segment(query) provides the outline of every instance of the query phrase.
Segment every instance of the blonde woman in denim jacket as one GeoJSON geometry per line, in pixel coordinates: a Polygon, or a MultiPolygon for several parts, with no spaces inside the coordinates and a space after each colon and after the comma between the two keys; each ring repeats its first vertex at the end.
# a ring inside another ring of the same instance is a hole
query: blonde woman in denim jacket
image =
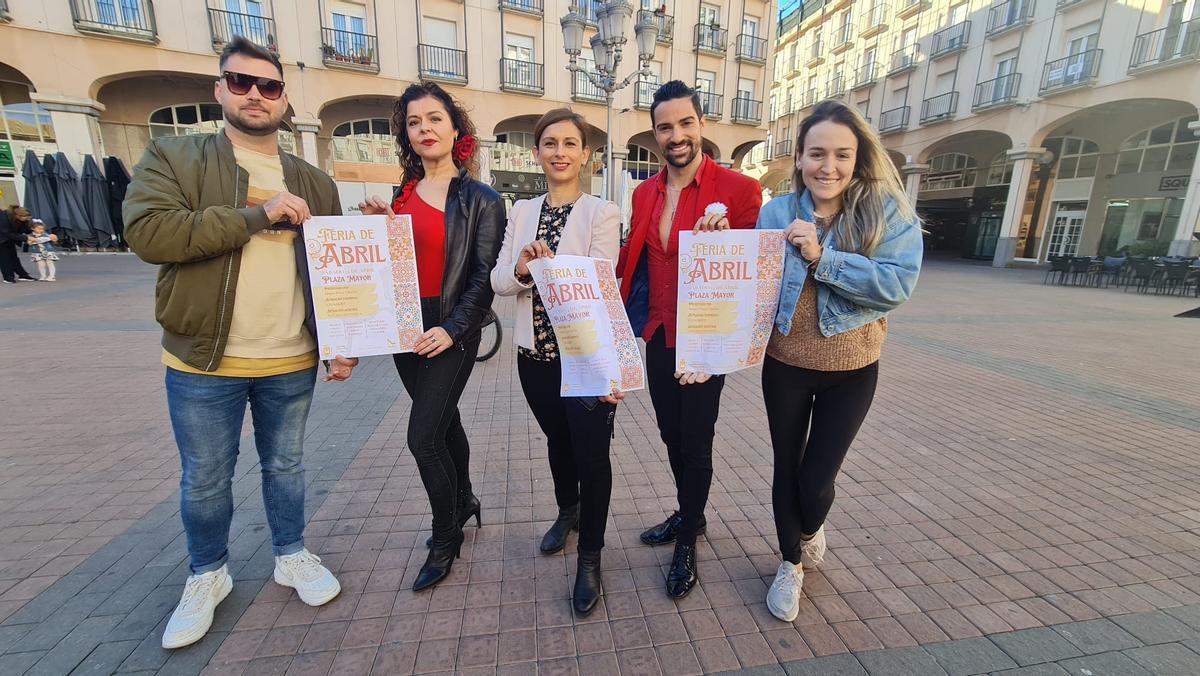
{"type": "Polygon", "coordinates": [[[788,243],[780,301],[761,377],[774,453],[773,507],[782,560],[766,599],[769,610],[787,622],[797,617],[804,569],[817,566],[825,555],[824,523],[835,497],[834,483],[844,458],[871,406],[876,386],[879,356],[887,331],[887,314],[908,299],[917,281],[922,255],[922,238],[918,220],[901,186],[900,178],[876,134],[856,111],[835,100],[820,103],[799,128],[793,184],[800,192],[773,199],[760,212],[757,228],[784,230],[788,243]]]}

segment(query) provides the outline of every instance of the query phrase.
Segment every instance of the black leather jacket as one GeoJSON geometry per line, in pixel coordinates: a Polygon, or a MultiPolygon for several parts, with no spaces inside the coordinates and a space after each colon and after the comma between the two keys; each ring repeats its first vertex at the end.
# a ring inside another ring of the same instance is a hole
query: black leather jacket
{"type": "Polygon", "coordinates": [[[490,281],[490,272],[496,263],[506,225],[505,205],[499,194],[492,188],[471,177],[463,168],[458,177],[452,180],[447,195],[445,218],[446,233],[444,271],[442,283],[440,324],[457,344],[478,334],[484,317],[490,308],[494,297],[490,281]]]}

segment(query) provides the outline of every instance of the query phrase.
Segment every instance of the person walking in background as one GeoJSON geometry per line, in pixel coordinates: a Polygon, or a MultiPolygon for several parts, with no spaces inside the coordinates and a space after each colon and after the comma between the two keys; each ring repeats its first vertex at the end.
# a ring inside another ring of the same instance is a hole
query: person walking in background
{"type": "Polygon", "coordinates": [[[801,191],[771,200],[762,210],[757,228],[783,230],[788,244],[778,308],[762,371],[762,385],[774,455],[772,502],[782,561],[765,600],[774,616],[789,622],[797,617],[804,570],[820,564],[826,553],[825,521],[834,501],[836,475],[873,401],[882,346],[887,332],[887,313],[909,299],[917,281],[923,252],[921,229],[896,170],[878,138],[858,112],[838,101],[825,101],[801,125],[797,136],[793,182],[801,191]]]}

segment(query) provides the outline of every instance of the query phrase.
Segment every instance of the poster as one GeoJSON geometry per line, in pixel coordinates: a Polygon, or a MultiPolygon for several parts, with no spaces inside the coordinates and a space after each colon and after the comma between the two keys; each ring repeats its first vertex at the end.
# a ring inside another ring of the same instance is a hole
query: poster
{"type": "Polygon", "coordinates": [[[318,354],[323,361],[338,356],[353,357],[410,352],[423,331],[411,219],[406,215],[393,218],[378,216],[313,217],[304,224],[304,236],[317,328],[318,354]]]}
{"type": "Polygon", "coordinates": [[[562,372],[561,396],[606,396],[616,389],[626,392],[641,389],[645,386],[645,374],[640,352],[623,304],[611,260],[563,255],[549,259],[543,258],[529,262],[529,268],[557,338],[562,372]]]}
{"type": "Polygon", "coordinates": [[[679,242],[677,337],[677,371],[682,372],[697,372],[715,375],[729,373],[762,363],[776,313],[784,263],[784,238],[782,230],[726,230],[706,233],[681,232],[679,242]]]}

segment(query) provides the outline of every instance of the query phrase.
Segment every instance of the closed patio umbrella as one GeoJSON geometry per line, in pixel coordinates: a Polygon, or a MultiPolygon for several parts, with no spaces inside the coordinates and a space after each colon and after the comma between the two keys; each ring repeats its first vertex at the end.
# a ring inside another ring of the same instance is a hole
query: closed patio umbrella
{"type": "Polygon", "coordinates": [[[104,174],[107,180],[109,191],[109,199],[110,221],[113,227],[113,231],[120,245],[124,246],[123,232],[124,228],[123,216],[121,212],[127,189],[131,178],[122,161],[114,156],[109,156],[104,163],[104,174]]]}
{"type": "Polygon", "coordinates": [[[55,201],[50,179],[33,150],[27,150],[22,169],[22,175],[25,180],[24,206],[31,211],[33,217],[42,220],[48,232],[54,232],[57,228],[57,220],[55,216],[55,201]]]}
{"type": "Polygon", "coordinates": [[[59,226],[79,244],[95,246],[97,238],[91,229],[83,205],[78,176],[64,154],[60,152],[53,157],[53,173],[56,191],[56,214],[59,226]]]}
{"type": "Polygon", "coordinates": [[[115,245],[113,228],[110,218],[108,192],[108,184],[95,160],[90,154],[84,157],[84,165],[80,180],[84,212],[100,247],[115,245]]]}

